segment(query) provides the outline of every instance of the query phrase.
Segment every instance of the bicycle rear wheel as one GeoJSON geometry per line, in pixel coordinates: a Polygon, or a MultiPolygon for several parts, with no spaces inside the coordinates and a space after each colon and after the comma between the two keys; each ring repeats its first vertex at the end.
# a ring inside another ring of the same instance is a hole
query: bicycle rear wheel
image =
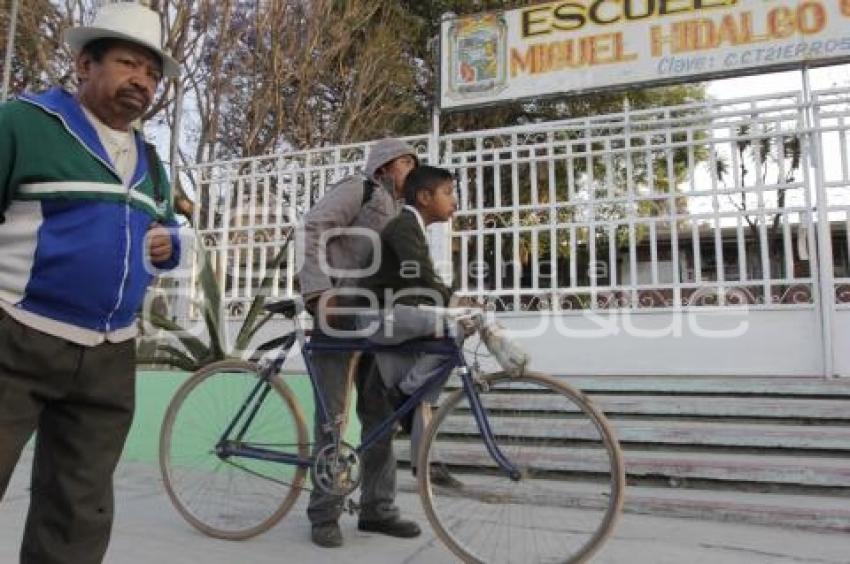
{"type": "MultiPolygon", "coordinates": [[[[289,511],[300,493],[307,469],[293,465],[236,456],[222,457],[215,452],[217,443],[259,380],[256,364],[240,361],[221,361],[210,365],[195,373],[178,389],[167,410],[160,435],[160,469],[167,493],[178,512],[192,525],[205,534],[218,538],[236,540],[248,538],[269,529],[289,511]]],[[[268,381],[269,390],[242,440],[243,444],[305,456],[309,455],[309,439],[300,406],[290,389],[276,376],[268,381]]]]}
{"type": "Polygon", "coordinates": [[[417,467],[429,470],[419,473],[419,490],[428,519],[440,539],[465,562],[522,563],[584,562],[598,549],[611,532],[622,507],[625,483],[622,455],[616,438],[605,418],[582,393],[551,377],[533,373],[515,379],[501,373],[485,376],[478,392],[500,450],[521,472],[520,480],[511,480],[489,455],[462,389],[447,396],[424,435],[417,467]],[[463,486],[447,487],[430,483],[435,460],[447,466],[463,486]]]}

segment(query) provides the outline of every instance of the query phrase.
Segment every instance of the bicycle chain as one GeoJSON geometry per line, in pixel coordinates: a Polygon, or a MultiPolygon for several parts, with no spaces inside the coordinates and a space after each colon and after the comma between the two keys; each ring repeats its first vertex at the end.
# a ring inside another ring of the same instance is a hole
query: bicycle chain
{"type": "Polygon", "coordinates": [[[234,461],[230,460],[223,460],[225,463],[240,469],[253,476],[282,485],[298,489],[302,491],[313,492],[312,488],[305,486],[296,486],[292,483],[281,480],[262,474],[234,461]]]}

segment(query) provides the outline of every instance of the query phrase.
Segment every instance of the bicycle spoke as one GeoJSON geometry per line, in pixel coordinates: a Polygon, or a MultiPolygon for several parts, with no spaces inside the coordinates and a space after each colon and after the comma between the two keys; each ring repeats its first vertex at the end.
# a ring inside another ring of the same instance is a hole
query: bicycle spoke
{"type": "MultiPolygon", "coordinates": [[[[254,365],[240,361],[224,361],[209,366],[195,374],[179,389],[167,411],[160,440],[160,461],[164,483],[174,506],[188,522],[205,533],[219,538],[240,539],[256,535],[274,525],[294,504],[306,475],[306,469],[287,463],[244,457],[239,462],[221,459],[215,448],[260,377],[254,365]]],[[[277,379],[271,379],[269,392],[262,402],[248,409],[234,428],[234,434],[241,432],[247,417],[252,417],[240,443],[305,458],[309,454],[308,436],[300,409],[290,390],[277,379]]]]}
{"type": "Polygon", "coordinates": [[[493,459],[483,444],[479,429],[463,393],[458,391],[445,401],[422,440],[429,459],[445,464],[464,486],[453,489],[430,484],[430,470],[421,476],[419,485],[428,518],[440,538],[462,559],[474,562],[501,563],[521,563],[580,562],[597,550],[611,530],[621,507],[624,482],[621,454],[615,439],[601,414],[594,409],[581,394],[548,377],[532,374],[518,380],[497,375],[487,378],[487,391],[479,394],[499,449],[507,459],[521,470],[520,480],[511,480],[493,459]]]}

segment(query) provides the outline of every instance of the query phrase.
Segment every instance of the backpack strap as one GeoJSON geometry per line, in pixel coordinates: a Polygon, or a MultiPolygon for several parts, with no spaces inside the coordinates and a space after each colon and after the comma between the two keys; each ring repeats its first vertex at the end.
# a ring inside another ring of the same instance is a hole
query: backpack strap
{"type": "Polygon", "coordinates": [[[154,145],[146,141],[144,143],[148,166],[149,173],[153,182],[154,200],[158,206],[164,201],[163,188],[164,183],[161,172],[160,160],[157,153],[154,145]]]}
{"type": "Polygon", "coordinates": [[[363,191],[363,195],[361,203],[361,207],[367,203],[371,198],[377,185],[373,180],[367,178],[364,180],[363,191]]]}

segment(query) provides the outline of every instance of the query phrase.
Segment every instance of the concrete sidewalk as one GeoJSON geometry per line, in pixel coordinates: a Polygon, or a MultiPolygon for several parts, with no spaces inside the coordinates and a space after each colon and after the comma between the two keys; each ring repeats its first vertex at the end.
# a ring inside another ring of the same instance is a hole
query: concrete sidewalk
{"type": "MultiPolygon", "coordinates": [[[[319,564],[341,559],[353,564],[439,564],[457,561],[433,534],[428,526],[417,497],[412,494],[401,494],[399,501],[406,515],[418,520],[425,530],[422,537],[412,540],[399,540],[358,532],[354,517],[344,517],[342,524],[346,541],[345,550],[315,548],[309,541],[309,526],[304,514],[305,494],[289,515],[271,531],[247,541],[233,542],[216,540],[199,534],[179,517],[164,493],[156,466],[148,463],[126,463],[121,465],[116,479],[117,515],[113,539],[105,562],[113,564],[231,564],[238,562],[256,564],[294,562],[319,564]]],[[[850,564],[850,536],[845,533],[821,533],[692,519],[672,519],[643,515],[625,514],[615,533],[593,562],[624,564],[730,564],[787,563],[850,564]]],[[[0,563],[15,563],[28,501],[29,458],[26,454],[14,476],[0,510],[0,563]]]]}

